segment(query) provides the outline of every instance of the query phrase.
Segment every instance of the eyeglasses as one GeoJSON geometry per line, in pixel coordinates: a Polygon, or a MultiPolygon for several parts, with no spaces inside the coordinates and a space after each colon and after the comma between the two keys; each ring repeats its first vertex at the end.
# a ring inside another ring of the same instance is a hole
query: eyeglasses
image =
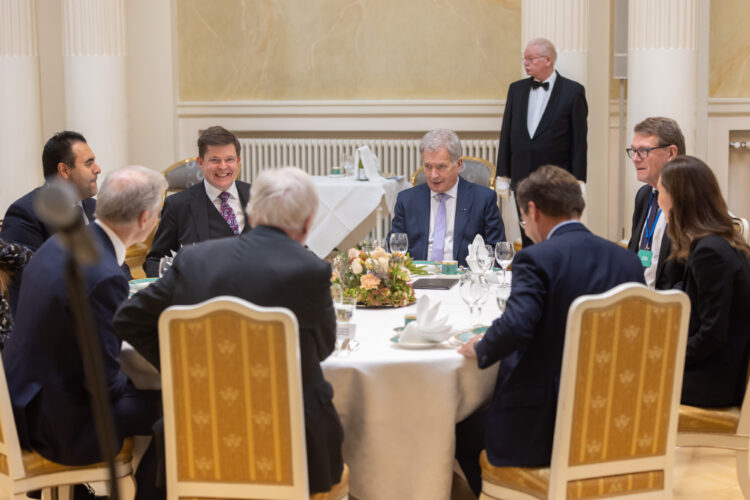
{"type": "Polygon", "coordinates": [[[671,146],[671,144],[666,144],[668,145],[664,145],[647,148],[626,148],[626,152],[629,158],[633,159],[637,153],[637,156],[642,160],[646,159],[651,151],[662,148],[666,148],[671,146]]]}
{"type": "Polygon", "coordinates": [[[521,220],[519,223],[520,227],[525,230],[526,226],[526,222],[525,220],[521,220]]]}
{"type": "Polygon", "coordinates": [[[536,56],[534,57],[524,57],[523,56],[522,61],[528,63],[533,63],[534,60],[547,57],[548,56],[536,56]]]}

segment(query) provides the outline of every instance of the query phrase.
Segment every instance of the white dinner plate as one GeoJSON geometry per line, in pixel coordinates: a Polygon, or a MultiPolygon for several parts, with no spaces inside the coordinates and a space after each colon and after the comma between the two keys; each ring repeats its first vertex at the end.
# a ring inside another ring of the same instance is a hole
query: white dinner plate
{"type": "Polygon", "coordinates": [[[394,335],[390,340],[393,346],[399,348],[416,350],[419,349],[430,349],[442,344],[443,343],[438,342],[422,343],[403,343],[399,342],[400,335],[394,335]]]}

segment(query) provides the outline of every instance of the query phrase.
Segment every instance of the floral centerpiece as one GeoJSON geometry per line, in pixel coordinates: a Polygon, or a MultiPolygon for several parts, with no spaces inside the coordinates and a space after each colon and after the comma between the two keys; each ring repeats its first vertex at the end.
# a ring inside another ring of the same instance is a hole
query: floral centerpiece
{"type": "Polygon", "coordinates": [[[371,253],[358,248],[353,248],[336,256],[332,264],[333,269],[332,282],[340,284],[346,296],[356,297],[357,303],[366,306],[383,306],[402,307],[410,304],[416,301],[413,289],[409,282],[411,274],[426,274],[421,270],[417,268],[409,256],[399,252],[387,253],[382,247],[377,247],[371,253]]]}

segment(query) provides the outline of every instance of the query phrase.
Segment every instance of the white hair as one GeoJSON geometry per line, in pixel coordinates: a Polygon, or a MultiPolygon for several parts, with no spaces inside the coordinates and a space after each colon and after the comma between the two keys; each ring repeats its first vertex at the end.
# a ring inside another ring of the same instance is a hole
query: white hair
{"type": "Polygon", "coordinates": [[[435,129],[426,133],[421,140],[419,148],[421,155],[426,151],[436,152],[445,147],[449,153],[451,162],[456,162],[462,155],[462,148],[460,140],[454,131],[447,129],[435,129]]]}
{"type": "Polygon", "coordinates": [[[551,58],[553,64],[556,63],[557,53],[555,48],[552,42],[545,38],[535,38],[528,42],[527,47],[532,46],[537,47],[542,55],[547,56],[551,58]]]}
{"type": "Polygon", "coordinates": [[[137,165],[123,167],[108,174],[101,186],[97,197],[96,216],[104,221],[120,224],[127,224],[135,221],[145,210],[150,214],[159,209],[162,203],[167,183],[162,174],[146,167],[137,165]]]}
{"type": "Polygon", "coordinates": [[[317,209],[319,200],[316,188],[310,176],[300,169],[295,167],[281,167],[283,168],[264,170],[252,183],[249,201],[247,205],[247,214],[252,220],[253,225],[269,225],[283,230],[300,231],[304,229],[305,222],[317,209]]]}

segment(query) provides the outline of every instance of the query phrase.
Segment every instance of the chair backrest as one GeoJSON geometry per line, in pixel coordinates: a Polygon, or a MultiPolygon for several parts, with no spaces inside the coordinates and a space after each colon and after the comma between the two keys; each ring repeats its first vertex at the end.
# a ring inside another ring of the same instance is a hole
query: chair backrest
{"type": "Polygon", "coordinates": [[[690,306],[689,298],[681,291],[655,291],[634,283],[626,283],[602,294],[578,297],[569,308],[550,476],[550,498],[579,498],[615,492],[645,493],[671,491],[675,443],[690,306]]]}
{"type": "Polygon", "coordinates": [[[181,191],[190,187],[200,182],[204,179],[203,173],[197,161],[197,157],[192,157],[176,162],[162,172],[168,184],[168,193],[173,193],[181,191]]]}
{"type": "MultiPolygon", "coordinates": [[[[494,190],[496,175],[496,167],[490,162],[481,158],[471,157],[462,157],[462,168],[459,175],[465,180],[474,183],[488,187],[494,190]]],[[[413,186],[425,183],[424,167],[422,164],[412,176],[411,181],[413,186]]]]}
{"type": "Polygon", "coordinates": [[[0,491],[13,492],[12,482],[24,478],[26,474],[23,461],[23,457],[19,441],[12,407],[3,363],[0,357],[0,491]]]}
{"type": "Polygon", "coordinates": [[[235,297],[221,296],[193,306],[174,306],[165,310],[159,320],[159,334],[164,412],[167,483],[168,498],[247,498],[286,499],[307,498],[308,488],[297,319],[288,309],[260,307],[235,297]]]}
{"type": "Polygon", "coordinates": [[[739,217],[732,215],[732,219],[734,224],[739,230],[745,241],[750,245],[750,226],[747,219],[739,217]]]}

